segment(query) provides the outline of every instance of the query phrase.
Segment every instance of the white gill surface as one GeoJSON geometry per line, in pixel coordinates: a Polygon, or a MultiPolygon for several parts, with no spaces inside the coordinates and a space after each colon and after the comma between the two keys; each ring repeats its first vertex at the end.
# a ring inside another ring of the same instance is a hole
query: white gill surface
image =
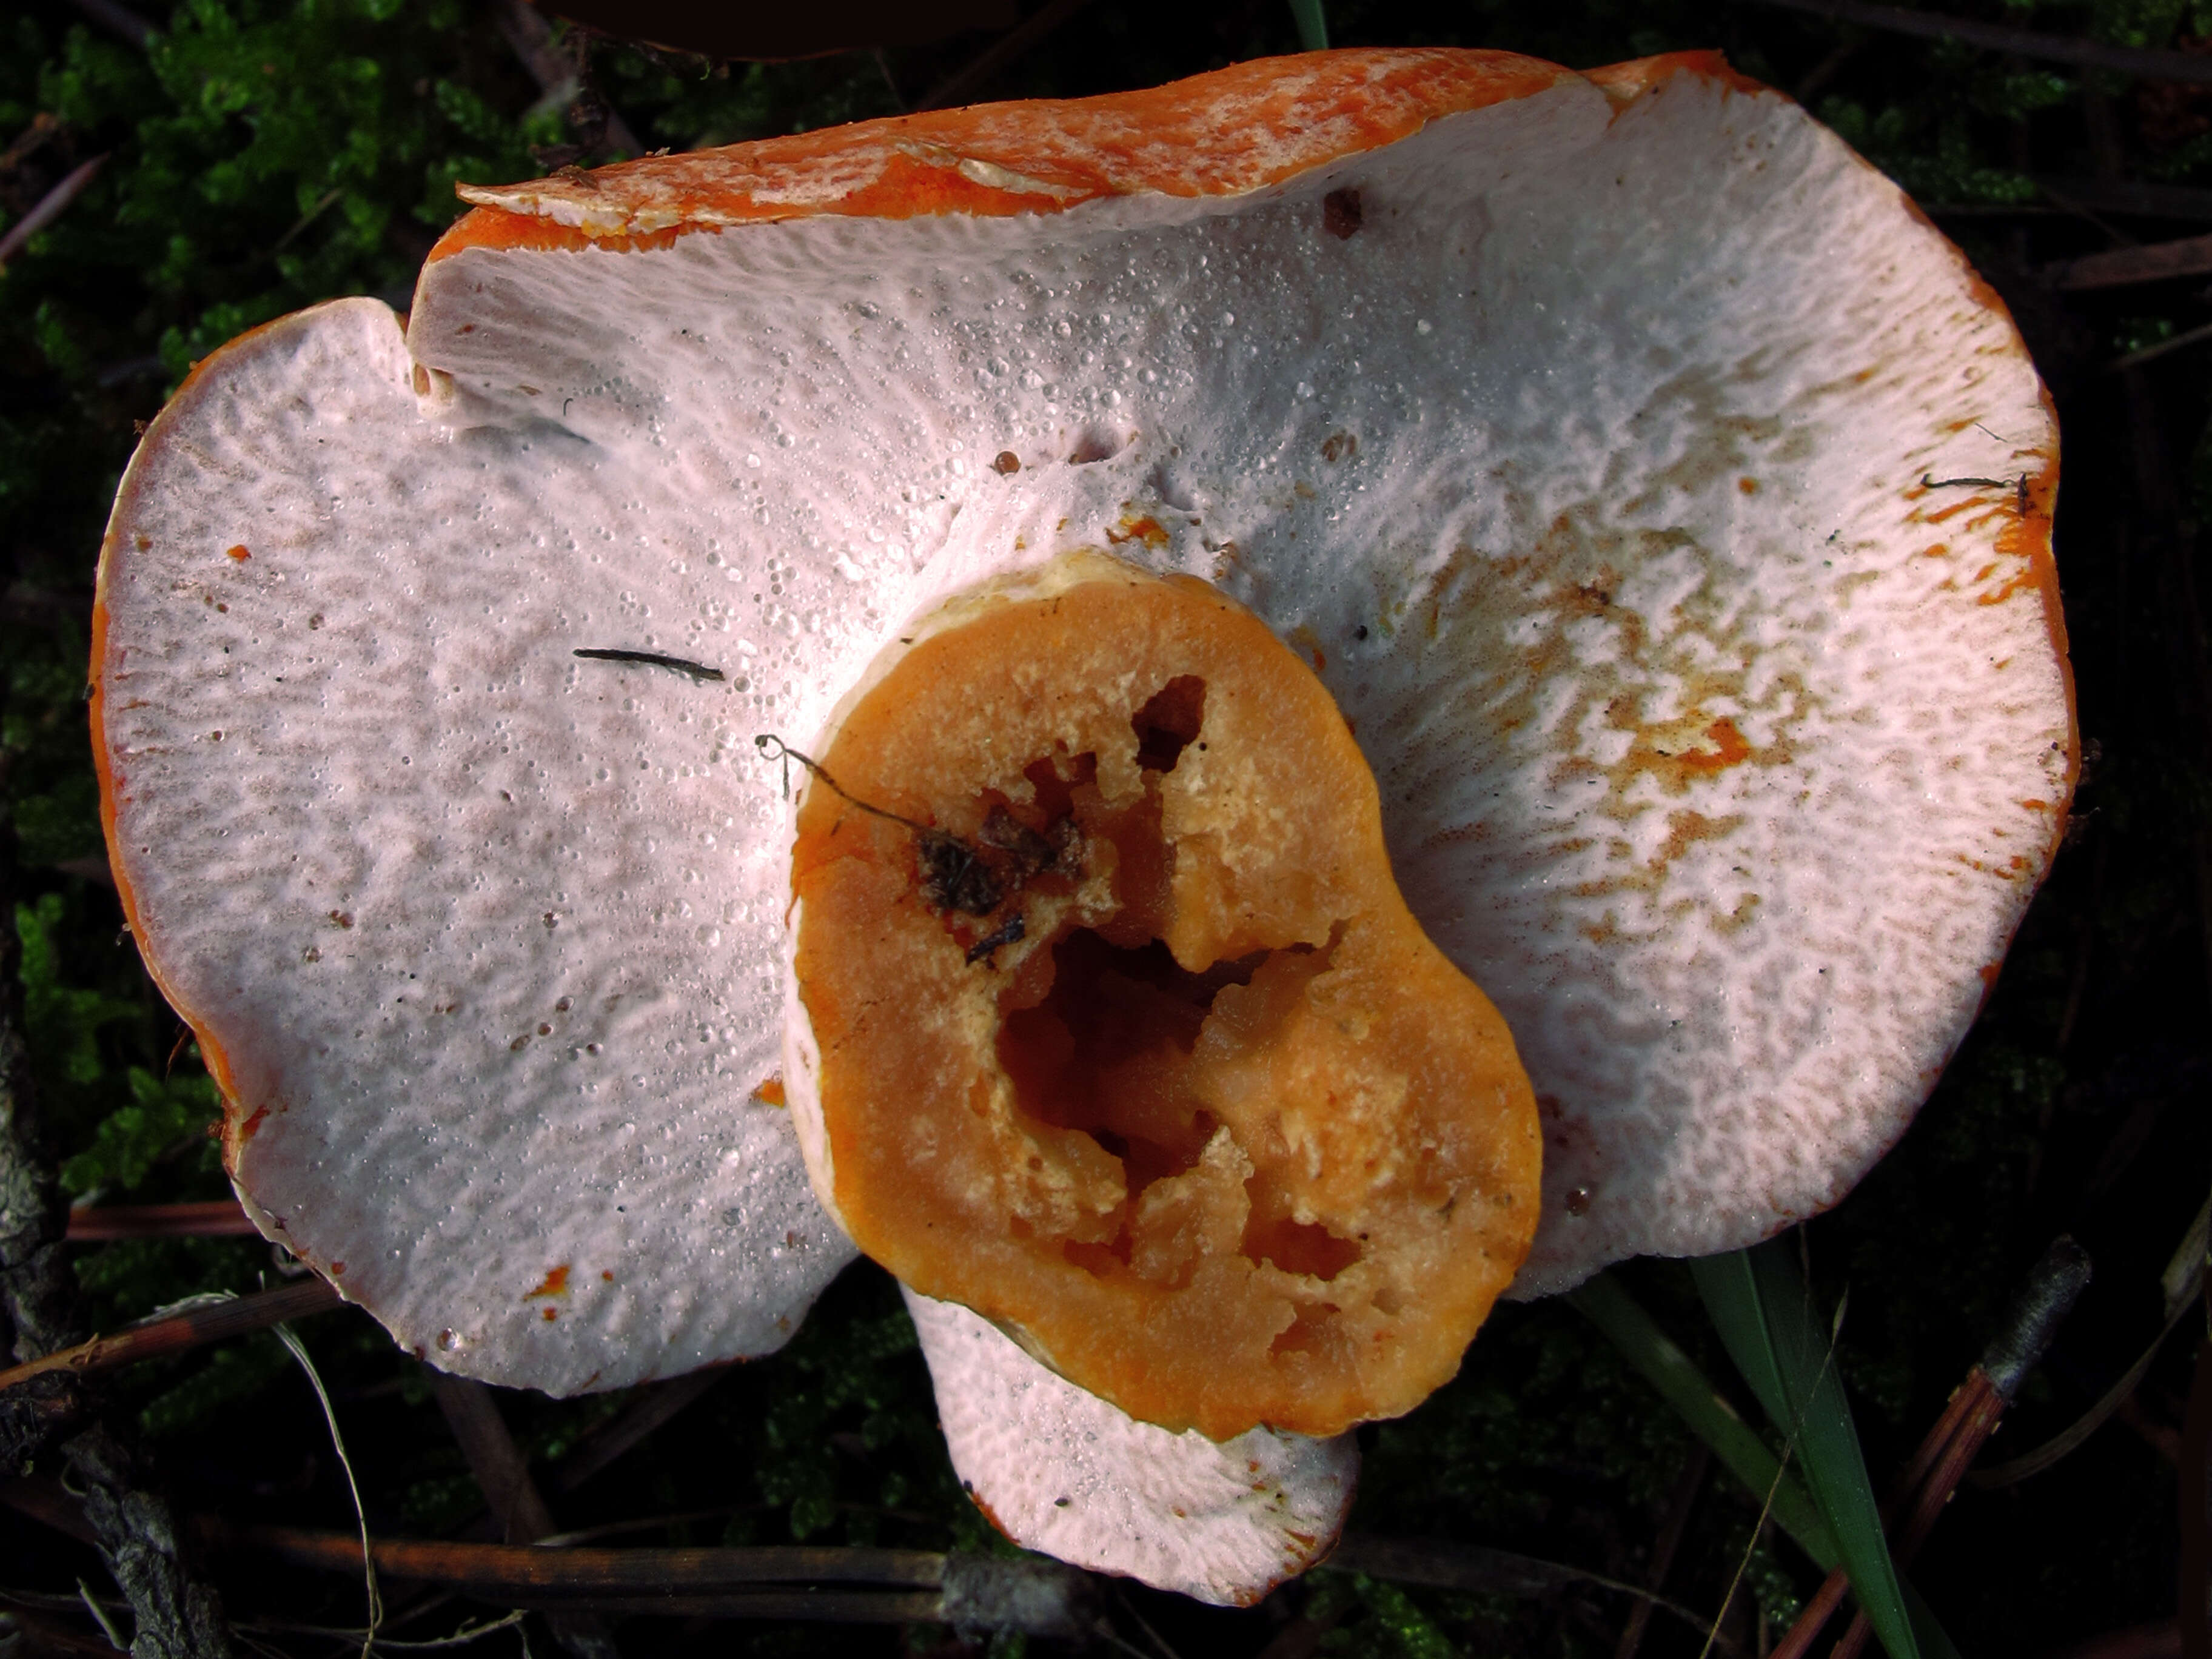
{"type": "Polygon", "coordinates": [[[103,678],[118,827],[113,853],[137,898],[141,944],[177,1007],[210,1036],[230,1070],[233,1176],[264,1228],[378,1316],[401,1343],[449,1370],[562,1393],[623,1385],[779,1346],[853,1249],[811,1197],[785,1112],[751,1097],[778,1066],[780,981],[761,939],[781,930],[780,801],[721,763],[738,742],[733,685],[573,658],[574,646],[642,643],[672,599],[666,561],[637,575],[624,549],[564,514],[590,504],[611,520],[628,493],[586,470],[544,495],[543,441],[491,429],[453,436],[421,422],[394,319],[374,301],[343,301],[280,323],[233,349],[173,404],[127,479],[104,571],[111,623],[103,678]]]}
{"type": "Polygon", "coordinates": [[[1506,1013],[1547,1112],[1546,1220],[1519,1293],[1559,1289],[1626,1254],[1729,1249],[1837,1199],[1901,1130],[1969,1019],[2045,860],[2069,759],[2064,676],[2011,489],[1917,482],[2041,473],[2056,435],[2017,336],[1896,191],[1790,104],[1680,73],[1620,112],[1585,82],[1439,121],[1402,143],[1234,201],[1129,198],[1030,218],[804,219],[686,235],[648,252],[465,251],[426,270],[406,342],[371,301],[309,312],[226,349],[149,434],[110,531],[106,744],[120,776],[117,852],[163,983],[232,1053],[240,1112],[269,1111],[237,1158],[240,1186],[406,1341],[476,1375],[560,1389],[612,1384],[770,1344],[842,1252],[808,1199],[784,1115],[747,1103],[780,1049],[787,811],[756,732],[805,742],[903,622],[971,584],[1084,544],[1220,581],[1316,662],[1376,770],[1397,873],[1418,917],[1506,1013]],[[720,667],[722,684],[572,659],[576,646],[657,649],[720,667]],[[1357,188],[1360,229],[1327,234],[1321,196],[1357,188]],[[528,1297],[565,1262],[567,1299],[528,1297]]]}
{"type": "Polygon", "coordinates": [[[1014,1541],[1086,1568],[1125,1576],[1217,1605],[1249,1606],[1325,1555],[1338,1537],[1354,1492],[1359,1462],[1355,1434],[1320,1440],[1259,1427],[1223,1443],[1139,1422],[1049,1370],[970,1309],[906,1291],[906,1302],[921,1340],[955,1471],[975,1502],[1014,1541]]]}

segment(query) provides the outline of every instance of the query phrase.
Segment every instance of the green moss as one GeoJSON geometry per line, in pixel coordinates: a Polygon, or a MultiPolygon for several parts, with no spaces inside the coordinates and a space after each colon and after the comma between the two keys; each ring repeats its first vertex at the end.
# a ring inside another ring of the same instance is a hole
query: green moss
{"type": "Polygon", "coordinates": [[[99,1123],[92,1146],[65,1161],[61,1169],[62,1186],[74,1196],[111,1187],[127,1192],[138,1187],[158,1164],[189,1153],[200,1169],[211,1173],[220,1167],[210,1131],[220,1117],[220,1098],[213,1082],[203,1073],[161,1079],[141,1067],[131,1066],[125,1073],[132,1103],[111,1113],[99,1123]]]}
{"type": "Polygon", "coordinates": [[[104,1064],[98,1036],[105,1027],[140,1016],[141,1006],[100,990],[64,984],[56,935],[64,922],[66,902],[60,894],[48,893],[32,904],[15,907],[15,920],[22,950],[21,972],[27,1034],[35,1074],[60,1085],[90,1085],[100,1080],[104,1064]]]}

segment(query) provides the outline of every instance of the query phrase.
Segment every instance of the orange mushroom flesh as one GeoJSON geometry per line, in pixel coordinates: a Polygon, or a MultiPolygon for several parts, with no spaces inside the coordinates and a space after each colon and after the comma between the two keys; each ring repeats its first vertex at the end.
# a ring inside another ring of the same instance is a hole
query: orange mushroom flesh
{"type": "Polygon", "coordinates": [[[1193,578],[1156,579],[1094,556],[1073,556],[1054,582],[973,604],[895,662],[845,714],[799,809],[794,862],[798,991],[818,1055],[817,1178],[857,1243],[920,1291],[981,1311],[1060,1373],[1140,1419],[1224,1439],[1262,1423],[1313,1436],[1407,1411],[1455,1372],[1464,1347],[1523,1257],[1536,1221],[1540,1141],[1531,1091],[1502,1018],[1421,933],[1391,878],[1373,781],[1342,717],[1307,666],[1237,604],[1193,578]]]}

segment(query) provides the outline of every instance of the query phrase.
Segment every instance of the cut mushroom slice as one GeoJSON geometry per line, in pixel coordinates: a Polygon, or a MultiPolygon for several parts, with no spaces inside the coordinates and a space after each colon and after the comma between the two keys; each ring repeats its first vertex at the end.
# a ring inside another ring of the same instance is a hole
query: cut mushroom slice
{"type": "Polygon", "coordinates": [[[1252,65],[1131,97],[941,113],[486,191],[424,270],[404,343],[382,307],[351,301],[289,319],[213,356],[153,428],[126,477],[104,550],[94,714],[114,859],[148,958],[222,1068],[236,1179],[266,1222],[432,1357],[510,1382],[601,1387],[769,1344],[842,1254],[758,1086],[776,1063],[788,826],[754,733],[812,734],[907,617],[981,582],[1086,545],[1216,582],[1312,662],[1373,766],[1398,880],[1421,927],[1506,1014],[1546,1116],[1545,1218],[1518,1289],[1555,1290],[1625,1255],[1732,1248],[1836,1200],[1901,1131],[1969,1020],[2054,847],[2074,775],[2074,732],[2049,544],[2056,428],[2002,308],[1896,190],[1789,102],[1697,56],[1581,75],[1491,53],[1355,52],[1252,65]]]}
{"type": "Polygon", "coordinates": [[[906,1297],[932,1375],[940,1419],[957,1474],[977,1506],[1012,1541],[1096,1571],[1115,1573],[1216,1605],[1248,1606],[1322,1559],[1334,1544],[1352,1498],[1359,1464],[1355,1436],[1315,1440],[1260,1426],[1224,1443],[1137,1421],[1046,1369],[981,1316],[957,1304],[934,1301],[908,1289],[906,1297]]]}
{"type": "Polygon", "coordinates": [[[1248,611],[1209,586],[1080,551],[957,601],[908,629],[834,722],[799,813],[793,876],[795,1001],[785,1072],[817,1192],[862,1249],[915,1289],[989,1316],[1057,1372],[1145,1421],[1227,1441],[1263,1423],[1316,1437],[1410,1410],[1446,1378],[1523,1257],[1534,1228],[1540,1150],[1534,1102],[1503,1020],[1420,932],[1391,880],[1372,777],[1313,672],[1248,611]]]}

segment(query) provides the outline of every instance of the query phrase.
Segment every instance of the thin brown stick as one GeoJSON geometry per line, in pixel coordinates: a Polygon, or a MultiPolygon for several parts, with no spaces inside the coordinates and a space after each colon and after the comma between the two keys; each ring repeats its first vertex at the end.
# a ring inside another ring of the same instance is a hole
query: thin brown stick
{"type": "Polygon", "coordinates": [[[76,0],[78,8],[90,19],[118,38],[135,46],[144,48],[154,30],[151,24],[135,11],[112,0],[76,0]]]}
{"type": "Polygon", "coordinates": [[[827,1591],[804,1589],[770,1589],[726,1595],[596,1595],[561,1605],[594,1613],[691,1618],[897,1625],[943,1622],[945,1615],[941,1596],[933,1592],[892,1591],[827,1591]]]}
{"type": "Polygon", "coordinates": [[[1973,1386],[1975,1379],[1983,1376],[1978,1365],[1970,1371],[1967,1381],[1954,1391],[1945,1409],[1901,1472],[1885,1509],[1885,1525],[1921,1486],[1942,1459],[1946,1449],[1971,1411],[1982,1390],[1973,1386]]]}
{"type": "Polygon", "coordinates": [[[319,1278],[310,1278],[215,1305],[191,1309],[90,1340],[0,1372],[0,1394],[48,1372],[67,1372],[84,1376],[175,1353],[337,1308],[343,1304],[337,1291],[319,1278]]]}
{"type": "Polygon", "coordinates": [[[2063,261],[2050,270],[2056,287],[2063,291],[2089,291],[2212,273],[2212,234],[2173,240],[2106,250],[2063,261]]]}
{"type": "Polygon", "coordinates": [[[71,1242],[88,1243],[127,1238],[252,1237],[258,1231],[235,1199],[143,1206],[100,1206],[71,1210],[67,1237],[71,1242]]]}
{"type": "Polygon", "coordinates": [[[1807,1602],[1781,1643],[1771,1650],[1766,1659],[1801,1659],[1811,1648],[1829,1620],[1839,1607],[1849,1588],[1848,1577],[1841,1568],[1832,1571],[1810,1601],[1807,1602]]]}
{"type": "MultiPolygon", "coordinates": [[[[2049,1344],[2058,1325],[2089,1280],[2089,1259],[2070,1238],[2063,1235],[2050,1246],[2021,1286],[1994,1338],[1908,1461],[1882,1507],[1884,1526],[1894,1533],[1892,1556],[1900,1568],[1909,1562],[2001,1417],[2007,1404],[2049,1344]],[[1899,1515],[1906,1516],[1903,1531],[1896,1531],[1899,1515]]],[[[1840,1565],[1832,1571],[1768,1659],[1803,1659],[1850,1589],[1846,1571],[1840,1565]]],[[[1865,1620],[1856,1615],[1836,1652],[1864,1642],[1865,1620]]]]}
{"type": "Polygon", "coordinates": [[[49,226],[82,193],[101,170],[107,158],[105,153],[83,162],[60,180],[12,227],[0,239],[0,270],[21,252],[32,237],[49,226]]]}
{"type": "MultiPolygon", "coordinates": [[[[1891,1545],[1892,1558],[1900,1570],[1911,1564],[1966,1470],[1999,1422],[2007,1403],[1978,1364],[1956,1397],[1966,1401],[1966,1409],[1958,1413],[1947,1443],[1929,1470],[1907,1517],[1891,1545]]],[[[1855,1659],[1871,1635],[1871,1628],[1863,1612],[1856,1613],[1834,1651],[1835,1659],[1855,1659]]]]}
{"type": "MultiPolygon", "coordinates": [[[[370,1551],[380,1577],[447,1585],[480,1600],[568,1615],[598,1612],[866,1622],[969,1624],[1071,1639],[1096,1631],[1087,1576],[1056,1562],[883,1549],[810,1547],[570,1549],[438,1540],[371,1539],[370,1551]]],[[[362,1546],[356,1535],[276,1527],[238,1525],[209,1516],[195,1522],[200,1540],[212,1550],[310,1569],[355,1574],[362,1571],[362,1546]]]]}
{"type": "Polygon", "coordinates": [[[506,1540],[510,1545],[526,1545],[551,1534],[556,1528],[549,1508],[530,1476],[525,1459],[508,1431],[492,1390],[480,1382],[425,1368],[434,1397],[506,1540]]]}
{"type": "MultiPolygon", "coordinates": [[[[770,1586],[831,1583],[935,1589],[943,1583],[945,1557],[933,1552],[791,1546],[685,1548],[550,1549],[526,1546],[425,1540],[373,1539],[372,1550],[380,1573],[390,1577],[444,1583],[486,1595],[560,1597],[599,1591],[710,1595],[770,1586]]],[[[360,1540],[350,1534],[258,1525],[240,1526],[203,1517],[198,1528],[213,1547],[255,1554],[301,1567],[358,1573],[362,1564],[360,1540]]]]}
{"type": "MultiPolygon", "coordinates": [[[[1944,1463],[1959,1433],[1980,1401],[1995,1397],[1978,1364],[1970,1371],[1967,1381],[1954,1392],[1945,1409],[1906,1465],[1882,1508],[1884,1528],[1893,1528],[1897,1515],[1944,1463]]],[[[1811,1649],[1829,1619],[1838,1611],[1850,1588],[1846,1571],[1840,1565],[1833,1569],[1767,1659],[1802,1659],[1811,1649]]],[[[1942,1491],[1946,1500],[1959,1476],[1954,1473],[1942,1491]]],[[[1905,1556],[1893,1547],[1893,1558],[1901,1569],[1905,1556]]],[[[1987,1437],[1987,1430],[1973,1443],[1976,1450],[1987,1437]]],[[[1861,1620],[1856,1619],[1850,1629],[1856,1629],[1861,1620]]]]}
{"type": "Polygon", "coordinates": [[[2002,25],[1851,0],[1757,0],[1759,3],[1887,32],[1938,40],[1953,40],[1987,50],[2014,53],[2033,59],[2105,69],[2143,79],[2192,84],[2212,84],[2212,61],[2174,52],[2120,46],[2002,25]]]}
{"type": "Polygon", "coordinates": [[[714,1387],[727,1374],[725,1367],[711,1367],[651,1385],[620,1416],[581,1438],[551,1477],[551,1485],[561,1492],[572,1492],[627,1452],[714,1387]]]}
{"type": "MultiPolygon", "coordinates": [[[[493,7],[494,22],[543,93],[552,94],[582,79],[580,64],[572,61],[554,40],[550,23],[528,0],[501,0],[493,7]]],[[[638,157],[647,153],[622,115],[601,97],[605,111],[604,139],[609,147],[638,157]]]]}
{"type": "Polygon", "coordinates": [[[52,112],[43,111],[35,114],[30,124],[0,154],[0,175],[11,172],[30,155],[45,147],[62,129],[62,123],[52,112]]]}
{"type": "Polygon", "coordinates": [[[80,1656],[82,1659],[115,1659],[115,1650],[104,1636],[87,1635],[81,1626],[59,1618],[33,1612],[17,1605],[11,1608],[11,1616],[27,1640],[27,1646],[30,1652],[80,1656]]]}
{"type": "MultiPolygon", "coordinates": [[[[1701,1442],[1695,1443],[1680,1472],[1654,1547],[1645,1579],[1646,1588],[1655,1595],[1662,1590],[1707,1475],[1711,1460],[1711,1449],[1701,1442]]],[[[1654,1603],[1640,1599],[1633,1602],[1615,1651],[1614,1659],[1636,1659],[1650,1622],[1654,1603]]]]}
{"type": "Polygon", "coordinates": [[[33,1520],[87,1544],[97,1547],[98,1536],[84,1514],[82,1504],[66,1490],[57,1475],[35,1474],[0,1480],[0,1503],[33,1520]]]}
{"type": "Polygon", "coordinates": [[[2094,215],[2104,214],[2197,222],[2212,220],[2212,191],[2202,187],[2153,184],[2110,174],[2036,175],[2033,182],[2060,210],[2095,221],[2094,215]]]}

